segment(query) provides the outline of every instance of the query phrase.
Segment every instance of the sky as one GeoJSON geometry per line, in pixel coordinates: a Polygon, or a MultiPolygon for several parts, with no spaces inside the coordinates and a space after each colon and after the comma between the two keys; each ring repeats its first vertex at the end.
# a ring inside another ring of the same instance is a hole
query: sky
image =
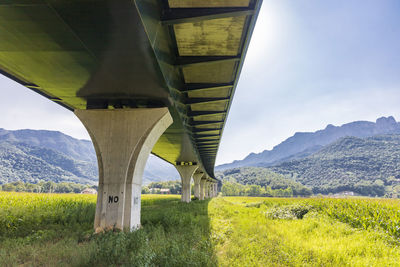
{"type": "MultiPolygon", "coordinates": [[[[251,152],[258,153],[272,148],[297,132],[309,132],[325,128],[328,124],[339,125],[358,120],[374,121],[380,116],[393,116],[400,121],[400,1],[396,0],[264,0],[246,57],[225,128],[217,157],[216,165],[242,159],[251,152]]],[[[0,128],[11,129],[42,129],[57,130],[80,139],[89,139],[87,132],[79,120],[69,111],[39,95],[0,75],[0,128]]]]}

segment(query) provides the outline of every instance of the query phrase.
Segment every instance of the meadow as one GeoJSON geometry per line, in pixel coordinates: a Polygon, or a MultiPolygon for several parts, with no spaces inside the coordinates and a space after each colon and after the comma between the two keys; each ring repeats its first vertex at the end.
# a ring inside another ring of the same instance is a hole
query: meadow
{"type": "Polygon", "coordinates": [[[181,203],[180,196],[142,195],[142,226],[140,230],[131,233],[117,232],[108,232],[104,234],[94,234],[92,228],[94,217],[96,197],[92,195],[62,194],[2,193],[0,195],[0,266],[265,266],[400,266],[400,204],[398,200],[368,199],[285,198],[219,197],[210,200],[181,203]]]}

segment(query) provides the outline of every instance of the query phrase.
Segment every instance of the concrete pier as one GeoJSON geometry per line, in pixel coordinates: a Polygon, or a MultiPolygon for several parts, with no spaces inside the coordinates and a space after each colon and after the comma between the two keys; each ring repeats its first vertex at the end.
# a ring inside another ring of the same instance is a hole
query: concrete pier
{"type": "Polygon", "coordinates": [[[214,196],[215,198],[218,194],[218,183],[214,183],[214,196]]]}
{"type": "Polygon", "coordinates": [[[206,199],[210,198],[210,183],[211,182],[207,181],[205,183],[205,191],[204,198],[206,199]]]}
{"type": "Polygon", "coordinates": [[[196,165],[179,165],[175,166],[180,175],[182,184],[182,188],[181,201],[184,202],[189,203],[191,200],[191,180],[194,173],[197,170],[198,166],[196,165]]]}
{"type": "Polygon", "coordinates": [[[143,171],[147,160],[153,147],[159,138],[172,123],[172,118],[167,108],[139,108],[135,109],[116,109],[112,110],[104,109],[75,110],[75,114],[83,123],[90,135],[94,145],[97,157],[99,170],[99,184],[97,202],[94,226],[96,230],[114,228],[132,230],[140,226],[141,191],[143,171]]]}
{"type": "Polygon", "coordinates": [[[194,185],[194,196],[198,199],[200,199],[200,182],[204,174],[202,173],[196,173],[193,175],[194,185]]]}
{"type": "Polygon", "coordinates": [[[205,193],[206,183],[206,179],[204,178],[200,180],[200,194],[199,198],[200,200],[204,200],[205,198],[205,193]]]}

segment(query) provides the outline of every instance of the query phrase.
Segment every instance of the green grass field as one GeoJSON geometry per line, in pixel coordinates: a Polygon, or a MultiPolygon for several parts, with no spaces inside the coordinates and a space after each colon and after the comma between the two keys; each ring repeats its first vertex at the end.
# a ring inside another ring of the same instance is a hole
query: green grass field
{"type": "Polygon", "coordinates": [[[393,200],[363,199],[298,199],[234,197],[220,197],[205,201],[194,201],[188,204],[179,202],[180,196],[142,195],[142,229],[131,233],[111,232],[104,234],[93,234],[92,226],[95,208],[95,196],[68,194],[63,195],[15,193],[0,193],[0,266],[400,266],[400,202],[393,200]]]}

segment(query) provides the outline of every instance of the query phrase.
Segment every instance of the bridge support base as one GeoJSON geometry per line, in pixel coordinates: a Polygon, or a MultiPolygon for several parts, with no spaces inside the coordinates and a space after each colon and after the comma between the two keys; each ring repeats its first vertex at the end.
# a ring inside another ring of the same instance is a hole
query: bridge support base
{"type": "Polygon", "coordinates": [[[205,198],[205,191],[206,183],[206,179],[201,179],[200,184],[200,195],[199,199],[202,200],[206,199],[205,198]]]}
{"type": "Polygon", "coordinates": [[[212,197],[215,197],[216,195],[215,189],[215,185],[214,181],[211,185],[212,195],[212,197]]]}
{"type": "Polygon", "coordinates": [[[204,198],[207,199],[211,197],[210,194],[210,183],[211,182],[207,181],[205,183],[205,191],[204,198]]]}
{"type": "Polygon", "coordinates": [[[214,186],[213,188],[214,183],[212,182],[210,182],[210,193],[209,194],[210,198],[213,198],[214,196],[214,186]]]}
{"type": "Polygon", "coordinates": [[[134,230],[140,226],[141,193],[142,177],[147,159],[153,147],[161,135],[172,123],[172,119],[167,108],[140,108],[136,109],[120,109],[110,110],[104,109],[76,110],[75,114],[83,123],[90,135],[96,151],[99,170],[99,182],[97,202],[94,226],[96,231],[115,228],[123,230],[134,230]]]}
{"type": "Polygon", "coordinates": [[[184,202],[189,203],[191,200],[191,179],[195,171],[197,170],[198,166],[194,165],[179,165],[175,167],[179,173],[181,177],[182,187],[181,201],[184,202]]]}
{"type": "Polygon", "coordinates": [[[218,194],[218,184],[216,183],[214,183],[213,187],[214,185],[214,196],[215,198],[218,194]]]}
{"type": "Polygon", "coordinates": [[[193,175],[194,185],[194,196],[198,199],[200,199],[200,184],[201,178],[202,178],[204,174],[200,173],[197,173],[193,175]]]}

